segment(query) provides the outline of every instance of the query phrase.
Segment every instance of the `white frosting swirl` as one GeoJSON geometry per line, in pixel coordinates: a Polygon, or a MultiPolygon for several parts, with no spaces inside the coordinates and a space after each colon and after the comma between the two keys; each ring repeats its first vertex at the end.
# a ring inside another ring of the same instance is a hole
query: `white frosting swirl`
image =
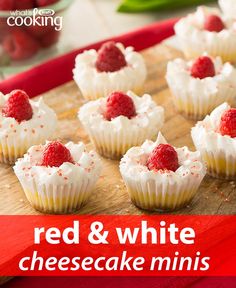
{"type": "Polygon", "coordinates": [[[185,17],[179,20],[176,24],[174,28],[177,36],[184,41],[191,45],[191,50],[195,47],[203,52],[207,50],[207,48],[212,47],[213,44],[219,45],[228,44],[232,47],[236,47],[236,30],[232,20],[221,15],[218,9],[201,6],[202,7],[198,7],[196,12],[185,17]],[[219,15],[222,19],[224,23],[226,28],[219,32],[213,32],[204,30],[204,21],[206,16],[211,14],[219,15]]]}
{"type": "Polygon", "coordinates": [[[222,114],[231,107],[227,103],[223,103],[212,111],[211,115],[206,116],[204,120],[198,122],[192,129],[191,133],[194,143],[196,147],[199,151],[205,151],[218,153],[220,151],[224,151],[228,155],[236,155],[236,138],[233,138],[227,135],[222,135],[218,132],[221,118],[222,114]]]}
{"type": "MultiPolygon", "coordinates": [[[[43,98],[41,98],[37,101],[29,100],[32,107],[33,113],[32,118],[26,121],[19,122],[13,118],[4,116],[0,112],[0,140],[6,137],[13,138],[16,143],[19,139],[19,143],[31,134],[31,138],[38,137],[36,138],[45,136],[46,138],[54,132],[57,122],[57,117],[54,111],[50,108],[44,103],[43,98]]],[[[4,96],[1,92],[0,97],[0,110],[7,100],[10,94],[4,96]]]]}
{"type": "Polygon", "coordinates": [[[188,182],[191,179],[197,179],[197,181],[202,179],[206,173],[206,169],[204,165],[201,160],[200,151],[193,152],[189,151],[187,147],[177,148],[173,147],[176,151],[178,156],[179,168],[175,172],[171,171],[162,171],[164,170],[155,171],[149,170],[146,164],[149,155],[153,150],[156,147],[160,144],[165,144],[167,143],[164,137],[159,132],[156,142],[146,140],[141,147],[134,147],[128,150],[127,152],[121,160],[120,164],[120,168],[121,174],[127,177],[135,180],[142,179],[142,181],[152,180],[152,179],[159,183],[162,182],[167,182],[171,184],[176,183],[188,182]]]}
{"type": "Polygon", "coordinates": [[[212,58],[215,68],[216,74],[214,77],[207,77],[203,79],[195,78],[191,76],[190,71],[193,61],[187,61],[183,59],[176,59],[169,62],[167,66],[167,70],[166,79],[174,94],[181,95],[181,98],[184,98],[184,95],[188,96],[189,94],[193,98],[192,101],[198,101],[199,98],[203,98],[204,102],[209,101],[216,101],[215,97],[217,95],[219,102],[225,99],[227,95],[232,94],[236,97],[236,69],[229,63],[223,64],[220,57],[215,57],[217,58],[212,58]],[[228,90],[226,95],[226,89],[228,90]]]}
{"type": "Polygon", "coordinates": [[[121,50],[125,57],[127,64],[128,65],[119,70],[114,72],[98,72],[95,66],[95,64],[98,54],[96,50],[89,50],[85,51],[81,54],[77,55],[75,62],[75,68],[73,69],[74,79],[78,85],[81,90],[83,94],[93,94],[94,90],[99,91],[106,96],[107,91],[115,91],[122,89],[122,91],[126,91],[135,87],[141,87],[146,77],[147,72],[144,60],[141,54],[133,51],[133,47],[129,47],[125,48],[120,42],[115,45],[121,50]]]}
{"type": "Polygon", "coordinates": [[[145,129],[154,130],[154,131],[158,130],[162,127],[164,120],[164,110],[161,106],[157,106],[155,102],[154,102],[149,94],[145,94],[141,97],[137,96],[133,92],[129,91],[126,94],[131,97],[134,103],[136,111],[136,116],[130,119],[124,116],[119,116],[114,118],[109,121],[104,118],[103,113],[105,110],[107,98],[101,98],[97,100],[88,102],[80,108],[78,115],[80,120],[85,127],[96,132],[108,130],[115,134],[119,133],[124,132],[128,133],[135,130],[141,131],[145,129]]]}
{"type": "Polygon", "coordinates": [[[38,145],[32,146],[24,156],[23,158],[18,159],[13,168],[19,179],[23,178],[29,181],[33,178],[40,185],[47,184],[45,185],[53,184],[57,185],[64,184],[69,184],[81,181],[81,179],[91,179],[95,182],[98,177],[99,177],[101,169],[101,164],[99,159],[94,151],[86,152],[86,146],[81,142],[75,145],[73,142],[69,142],[65,145],[69,150],[75,163],[71,163],[67,162],[63,163],[60,167],[50,167],[40,166],[39,164],[41,161],[45,145],[38,145]]]}

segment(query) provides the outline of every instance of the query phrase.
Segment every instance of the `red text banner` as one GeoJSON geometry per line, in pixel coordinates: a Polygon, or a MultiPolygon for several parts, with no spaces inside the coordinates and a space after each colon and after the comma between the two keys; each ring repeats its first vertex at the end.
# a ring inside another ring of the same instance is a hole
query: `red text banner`
{"type": "Polygon", "coordinates": [[[101,216],[82,216],[75,215],[71,216],[0,216],[0,225],[1,229],[0,240],[0,276],[15,276],[19,275],[32,276],[54,276],[58,275],[69,276],[236,276],[236,268],[235,264],[236,256],[236,216],[172,216],[168,215],[148,216],[117,216],[113,215],[101,216]]]}

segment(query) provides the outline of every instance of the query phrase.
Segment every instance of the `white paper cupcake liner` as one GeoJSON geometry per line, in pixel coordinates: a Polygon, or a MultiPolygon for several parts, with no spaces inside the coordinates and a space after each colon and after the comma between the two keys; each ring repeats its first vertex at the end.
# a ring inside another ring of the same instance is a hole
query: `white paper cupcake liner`
{"type": "Polygon", "coordinates": [[[224,62],[236,62],[236,54],[235,41],[231,41],[231,39],[222,39],[222,42],[219,38],[218,41],[205,42],[200,39],[199,38],[199,42],[196,41],[192,42],[187,38],[183,37],[179,37],[178,40],[184,53],[186,58],[191,59],[197,58],[197,57],[203,55],[201,54],[206,53],[211,56],[214,57],[220,56],[224,62]]]}
{"type": "Polygon", "coordinates": [[[109,129],[100,131],[96,131],[87,127],[85,127],[98,153],[106,158],[114,159],[115,160],[119,160],[128,150],[130,148],[134,146],[139,146],[147,139],[153,140],[156,137],[159,130],[160,129],[156,130],[156,128],[148,129],[135,129],[128,131],[121,130],[117,133],[109,129]]]}
{"type": "Polygon", "coordinates": [[[33,179],[27,181],[21,177],[18,178],[22,186],[26,196],[31,205],[37,210],[44,213],[63,214],[70,213],[78,209],[85,204],[89,197],[92,189],[95,183],[93,180],[86,178],[81,179],[75,183],[66,184],[62,185],[48,184],[44,184],[40,185],[33,179]]]}
{"type": "Polygon", "coordinates": [[[157,210],[168,210],[170,211],[178,209],[185,206],[189,203],[196,193],[198,189],[202,179],[197,182],[195,178],[194,183],[190,177],[187,181],[183,181],[180,183],[176,182],[172,184],[166,182],[162,183],[151,179],[145,181],[141,179],[132,179],[123,174],[122,176],[126,185],[128,192],[133,203],[140,208],[147,210],[153,211],[157,210]]]}
{"type": "Polygon", "coordinates": [[[212,176],[217,178],[228,179],[236,179],[236,159],[234,139],[226,135],[222,136],[220,133],[216,132],[216,128],[220,124],[216,123],[218,117],[220,119],[222,113],[230,107],[226,102],[214,110],[214,114],[207,117],[212,117],[211,120],[216,127],[212,126],[211,128],[209,118],[198,123],[192,128],[191,133],[192,139],[194,144],[196,148],[201,154],[203,159],[206,163],[207,169],[207,173],[212,176]],[[209,127],[207,131],[205,127],[209,127]]]}
{"type": "Polygon", "coordinates": [[[199,97],[196,97],[196,94],[188,93],[188,91],[184,93],[177,90],[173,88],[169,82],[170,87],[173,97],[175,105],[178,111],[186,117],[190,119],[197,120],[201,120],[207,115],[211,113],[214,108],[225,102],[227,102],[232,105],[235,105],[236,93],[235,89],[229,86],[223,86],[219,87],[219,92],[213,95],[208,95],[208,97],[204,97],[204,95],[199,95],[199,97]]]}
{"type": "Polygon", "coordinates": [[[103,86],[96,87],[96,84],[95,86],[91,85],[88,89],[84,89],[79,85],[79,81],[75,78],[75,81],[80,89],[82,95],[85,100],[95,100],[103,97],[107,97],[110,94],[115,91],[120,91],[125,93],[129,90],[131,90],[138,95],[142,95],[143,91],[143,86],[144,82],[132,84],[133,83],[118,83],[115,85],[110,85],[109,83],[105,82],[103,86]]]}
{"type": "Polygon", "coordinates": [[[10,164],[14,164],[16,160],[24,155],[31,146],[38,144],[43,144],[47,138],[47,135],[42,135],[42,134],[37,136],[35,135],[27,135],[23,138],[19,140],[19,137],[14,137],[10,136],[6,138],[6,137],[1,138],[0,141],[0,161],[1,163],[10,164]]]}
{"type": "Polygon", "coordinates": [[[223,179],[231,180],[235,180],[236,176],[236,156],[228,154],[226,148],[226,151],[221,150],[212,152],[213,151],[202,150],[201,152],[203,159],[206,163],[207,167],[207,173],[213,177],[223,179]]]}

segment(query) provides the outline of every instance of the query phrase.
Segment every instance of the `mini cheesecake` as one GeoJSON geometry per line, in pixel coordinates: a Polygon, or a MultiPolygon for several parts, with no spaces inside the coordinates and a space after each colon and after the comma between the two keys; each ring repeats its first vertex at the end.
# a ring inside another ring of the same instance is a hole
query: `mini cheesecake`
{"type": "Polygon", "coordinates": [[[192,129],[191,133],[194,144],[197,150],[201,152],[202,156],[205,161],[207,165],[207,172],[212,176],[217,178],[230,179],[236,179],[236,108],[231,108],[229,104],[223,103],[212,111],[212,113],[204,118],[203,120],[198,122],[192,129]]]}
{"type": "Polygon", "coordinates": [[[55,131],[57,124],[57,118],[55,112],[44,103],[43,98],[41,98],[37,101],[32,101],[24,91],[20,90],[15,90],[6,95],[0,94],[0,106],[1,110],[0,115],[0,162],[10,164],[14,164],[18,157],[22,157],[27,150],[29,148],[33,145],[44,143],[55,131]]]}
{"type": "Polygon", "coordinates": [[[205,54],[193,60],[189,61],[179,58],[169,62],[167,68],[166,79],[172,93],[174,102],[177,110],[187,118],[197,120],[201,120],[215,108],[222,103],[227,102],[233,105],[236,99],[236,68],[228,62],[223,64],[220,57],[213,58],[205,54]]]}
{"type": "Polygon", "coordinates": [[[105,97],[114,91],[119,91],[126,92],[131,90],[138,94],[142,92],[147,73],[145,63],[142,55],[134,51],[132,47],[125,48],[121,43],[105,42],[98,51],[94,50],[87,50],[77,56],[75,62],[75,67],[73,70],[74,79],[78,86],[84,98],[88,100],[94,100],[103,97],[105,97]]]}
{"type": "Polygon", "coordinates": [[[146,94],[140,97],[129,90],[126,94],[122,92],[112,92],[108,97],[89,102],[80,108],[78,116],[84,128],[89,135],[91,140],[99,154],[107,158],[119,160],[126,152],[130,148],[133,146],[140,145],[147,139],[155,139],[164,122],[164,109],[153,101],[150,95],[146,94]]]}
{"type": "Polygon", "coordinates": [[[85,145],[81,142],[77,144],[70,142],[64,145],[58,141],[47,142],[45,145],[37,145],[30,148],[23,158],[18,159],[14,167],[14,171],[20,182],[27,198],[32,206],[37,210],[44,213],[51,213],[56,214],[69,213],[79,209],[87,202],[90,195],[101,172],[101,162],[94,151],[87,152],[85,145]]]}
{"type": "Polygon", "coordinates": [[[120,172],[125,183],[132,202],[137,206],[143,209],[150,210],[176,210],[188,204],[196,193],[206,173],[206,169],[204,163],[202,162],[200,152],[191,152],[187,147],[177,148],[168,144],[160,132],[155,142],[147,140],[139,147],[131,147],[120,161],[120,172]]]}
{"type": "Polygon", "coordinates": [[[196,12],[192,13],[181,19],[176,23],[174,29],[180,45],[186,57],[191,59],[199,56],[206,52],[213,57],[220,56],[225,63],[227,61],[232,62],[236,62],[236,44],[235,21],[221,14],[218,9],[202,6],[198,7],[196,12]]]}

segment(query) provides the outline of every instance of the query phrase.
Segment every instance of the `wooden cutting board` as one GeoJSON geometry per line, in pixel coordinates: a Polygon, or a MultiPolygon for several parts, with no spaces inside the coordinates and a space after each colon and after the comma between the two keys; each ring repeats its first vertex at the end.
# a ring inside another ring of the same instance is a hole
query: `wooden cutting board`
{"type": "MultiPolygon", "coordinates": [[[[166,65],[169,60],[177,57],[182,56],[180,52],[163,44],[159,44],[142,52],[147,64],[148,70],[148,78],[145,85],[145,92],[151,94],[154,100],[165,108],[165,114],[166,118],[162,133],[170,143],[178,147],[186,145],[192,150],[195,150],[190,135],[190,130],[195,122],[187,120],[176,112],[165,79],[166,65]]],[[[118,169],[119,161],[113,161],[102,158],[103,166],[102,174],[91,196],[90,201],[77,214],[147,214],[148,212],[138,209],[131,203],[118,169]]],[[[45,101],[50,107],[54,109],[58,116],[59,122],[58,128],[53,138],[58,138],[65,142],[71,140],[75,142],[82,141],[86,143],[92,148],[88,137],[77,118],[77,112],[79,108],[84,102],[77,87],[73,81],[48,92],[43,95],[45,101]]],[[[236,214],[236,182],[223,181],[206,176],[197,194],[188,206],[170,214],[236,214]]],[[[28,202],[20,185],[10,166],[4,165],[0,165],[0,214],[41,214],[32,208],[28,202]]]]}

